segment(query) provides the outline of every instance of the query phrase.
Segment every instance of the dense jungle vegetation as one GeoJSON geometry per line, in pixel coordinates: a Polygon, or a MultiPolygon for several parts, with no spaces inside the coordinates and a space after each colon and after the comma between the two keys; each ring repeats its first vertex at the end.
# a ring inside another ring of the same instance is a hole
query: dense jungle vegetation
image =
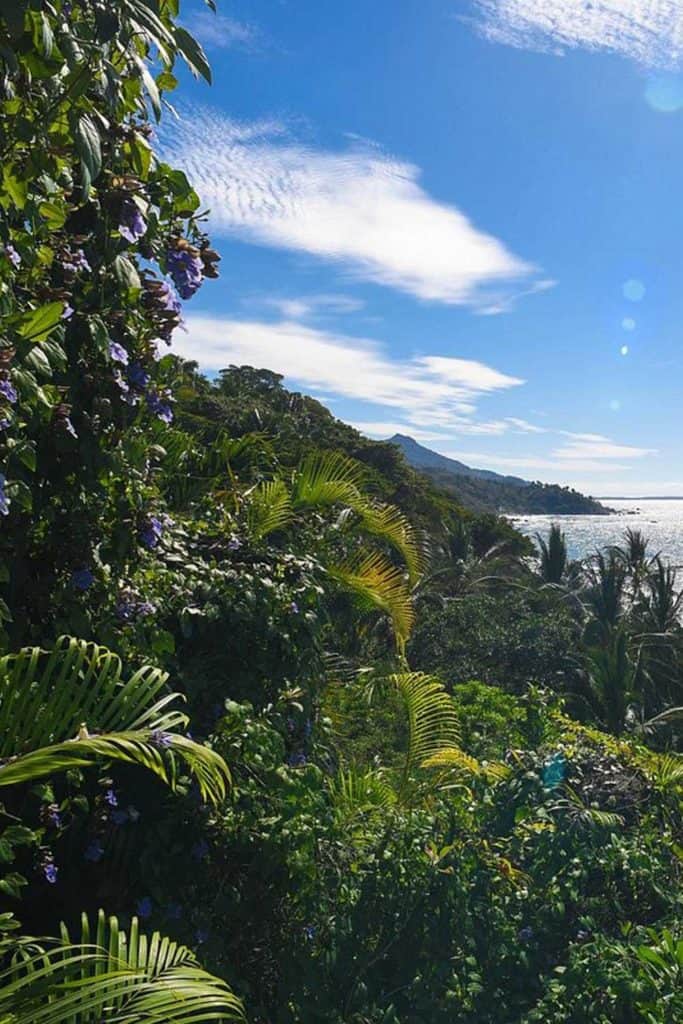
{"type": "Polygon", "coordinates": [[[682,599],[675,576],[637,532],[583,564],[570,563],[559,527],[532,548],[501,519],[469,512],[408,467],[396,447],[366,440],[266,370],[232,367],[211,382],[164,347],[182,319],[183,303],[218,272],[199,198],[182,173],[155,157],[153,131],[182,64],[210,79],[202,49],[177,22],[179,0],[4,0],[0,14],[1,185],[0,190],[0,644],[0,1023],[7,1024],[156,1024],[245,1019],[266,1024],[485,1024],[674,1022],[683,1018],[683,969],[680,721],[683,683],[682,599]]]}

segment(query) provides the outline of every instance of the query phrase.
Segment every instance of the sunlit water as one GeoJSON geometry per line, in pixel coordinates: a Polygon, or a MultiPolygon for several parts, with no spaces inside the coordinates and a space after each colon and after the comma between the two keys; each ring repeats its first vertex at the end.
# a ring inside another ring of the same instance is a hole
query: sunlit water
{"type": "Polygon", "coordinates": [[[613,500],[604,500],[605,505],[618,511],[621,514],[605,516],[549,516],[543,515],[511,517],[516,527],[523,533],[533,538],[537,532],[546,535],[552,523],[557,522],[565,533],[569,554],[572,559],[581,558],[594,552],[596,548],[621,543],[626,528],[639,529],[649,540],[651,554],[661,553],[664,559],[678,566],[683,566],[683,499],[629,500],[613,500]]]}

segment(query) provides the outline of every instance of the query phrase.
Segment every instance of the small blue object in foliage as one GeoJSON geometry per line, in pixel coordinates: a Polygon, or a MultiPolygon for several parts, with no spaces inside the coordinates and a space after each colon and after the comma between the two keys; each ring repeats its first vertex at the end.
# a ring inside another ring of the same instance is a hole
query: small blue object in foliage
{"type": "Polygon", "coordinates": [[[107,804],[112,807],[118,807],[118,799],[116,795],[114,790],[110,788],[105,793],[104,799],[107,804]]]}
{"type": "Polygon", "coordinates": [[[135,362],[128,367],[128,376],[129,380],[133,385],[142,389],[146,388],[150,380],[150,376],[142,367],[139,363],[135,362]]]}
{"type": "Polygon", "coordinates": [[[76,589],[82,591],[88,590],[94,582],[94,575],[91,570],[84,568],[73,572],[71,578],[71,585],[76,589]]]}
{"type": "Polygon", "coordinates": [[[519,941],[524,942],[528,942],[532,940],[534,936],[534,930],[529,926],[524,926],[518,933],[517,937],[519,941]]]}
{"type": "Polygon", "coordinates": [[[160,540],[163,533],[163,523],[159,517],[153,515],[149,517],[140,534],[140,539],[145,546],[151,549],[156,548],[160,540]]]}
{"type": "Polygon", "coordinates": [[[543,765],[542,774],[543,783],[545,787],[551,789],[555,788],[564,781],[566,774],[566,759],[562,753],[557,752],[543,765]]]}
{"type": "Polygon", "coordinates": [[[312,924],[308,924],[304,926],[304,935],[308,941],[313,941],[315,937],[317,931],[316,927],[312,924]]]}
{"type": "Polygon", "coordinates": [[[195,937],[197,944],[202,944],[206,942],[209,936],[208,930],[204,928],[198,928],[195,933],[195,937]]]}
{"type": "Polygon", "coordinates": [[[111,814],[111,819],[115,825],[120,826],[125,824],[128,820],[128,812],[123,809],[117,809],[111,814]]]}
{"type": "Polygon", "coordinates": [[[153,908],[153,904],[150,897],[141,898],[136,905],[136,911],[139,917],[143,919],[149,918],[151,916],[153,908]]]}
{"type": "Polygon", "coordinates": [[[205,840],[201,840],[194,844],[191,850],[192,857],[196,860],[204,860],[208,855],[209,851],[209,847],[205,840]]]}
{"type": "Polygon", "coordinates": [[[128,353],[124,346],[115,341],[111,341],[109,345],[109,353],[112,360],[127,366],[129,360],[128,353]]]}
{"type": "Polygon", "coordinates": [[[290,755],[287,760],[288,766],[297,768],[305,766],[307,763],[307,759],[306,755],[302,752],[298,752],[290,755]]]}
{"type": "Polygon", "coordinates": [[[170,392],[165,392],[161,395],[155,391],[150,390],[146,395],[146,399],[148,407],[152,413],[165,423],[169,424],[174,420],[173,411],[169,400],[170,392]]]}
{"type": "Polygon", "coordinates": [[[98,839],[93,839],[84,852],[84,859],[92,863],[96,863],[100,861],[104,853],[104,850],[98,839]]]}
{"type": "Polygon", "coordinates": [[[82,249],[78,249],[75,253],[71,253],[62,260],[62,266],[64,270],[75,273],[81,270],[91,272],[91,267],[82,249]]]}
{"type": "Polygon", "coordinates": [[[119,231],[120,235],[130,243],[134,243],[144,235],[147,229],[147,224],[140,210],[134,201],[129,199],[125,199],[122,205],[120,216],[119,231]]]}

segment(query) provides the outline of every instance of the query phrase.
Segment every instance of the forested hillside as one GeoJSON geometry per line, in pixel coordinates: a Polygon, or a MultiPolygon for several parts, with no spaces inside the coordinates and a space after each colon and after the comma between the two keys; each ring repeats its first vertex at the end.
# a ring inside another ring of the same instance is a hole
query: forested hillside
{"type": "Polygon", "coordinates": [[[4,158],[0,203],[0,619],[0,1020],[5,1024],[156,1024],[246,1020],[258,1024],[429,1024],[672,1023],[683,1016],[681,901],[683,639],[677,578],[636,532],[583,564],[570,563],[558,528],[532,548],[496,516],[471,513],[407,466],[394,446],[367,441],[311,399],[287,392],[275,374],[242,366],[211,381],[167,351],[166,342],[198,288],[222,287],[200,200],[183,173],[157,159],[149,118],[160,116],[180,61],[208,79],[205,56],[165,0],[112,0],[107,4],[14,0],[0,10],[0,69],[4,158]]]}

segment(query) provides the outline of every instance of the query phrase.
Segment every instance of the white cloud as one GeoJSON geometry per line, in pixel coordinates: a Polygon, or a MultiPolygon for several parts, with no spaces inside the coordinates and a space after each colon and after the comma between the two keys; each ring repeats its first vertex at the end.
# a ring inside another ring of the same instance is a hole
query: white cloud
{"type": "Polygon", "coordinates": [[[294,140],[278,123],[242,125],[206,109],[194,109],[163,132],[163,155],[185,170],[200,192],[203,203],[211,209],[212,231],[235,236],[250,242],[304,253],[338,263],[358,278],[395,288],[422,299],[472,307],[486,313],[507,309],[505,298],[522,280],[531,291],[549,286],[546,280],[535,281],[536,268],[510,252],[503,242],[472,224],[458,208],[432,198],[420,183],[420,168],[393,158],[367,144],[351,140],[343,151],[321,150],[294,140]]]}
{"type": "Polygon", "coordinates": [[[564,444],[553,451],[553,456],[557,459],[565,461],[581,460],[588,458],[595,460],[612,459],[637,459],[657,454],[656,449],[651,449],[618,444],[600,435],[588,435],[574,435],[576,439],[564,444]]]}
{"type": "Polygon", "coordinates": [[[540,427],[524,419],[515,417],[506,417],[506,422],[518,432],[536,434],[548,432],[548,428],[540,427]]]}
{"type": "Polygon", "coordinates": [[[173,349],[185,358],[196,360],[204,370],[214,371],[237,363],[270,368],[302,386],[339,397],[358,400],[398,410],[423,428],[438,425],[475,432],[491,432],[491,425],[473,423],[468,419],[481,396],[521,385],[523,381],[475,361],[442,357],[392,358],[379,342],[331,332],[287,320],[275,323],[204,316],[188,316],[187,333],[176,332],[173,349]]]}
{"type": "Polygon", "coordinates": [[[678,0],[474,0],[475,22],[486,38],[517,47],[562,54],[567,50],[580,47],[590,50],[605,50],[625,56],[647,66],[677,66],[683,57],[683,7],[678,0]]]}
{"type": "Polygon", "coordinates": [[[345,294],[314,294],[300,297],[267,297],[261,301],[265,305],[277,309],[282,316],[288,319],[302,319],[321,314],[347,314],[360,311],[365,305],[363,300],[345,294]]]}
{"type": "Polygon", "coordinates": [[[205,10],[197,12],[192,16],[188,27],[191,32],[206,49],[221,48],[252,47],[255,43],[258,36],[257,30],[252,26],[224,15],[205,10]]]}

